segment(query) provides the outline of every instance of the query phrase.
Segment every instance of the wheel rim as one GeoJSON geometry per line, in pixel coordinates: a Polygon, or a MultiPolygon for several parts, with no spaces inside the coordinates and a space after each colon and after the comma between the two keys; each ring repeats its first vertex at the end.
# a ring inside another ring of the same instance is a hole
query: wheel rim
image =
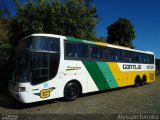
{"type": "Polygon", "coordinates": [[[68,93],[70,95],[68,96],[75,97],[77,96],[77,88],[73,86],[70,86],[68,93]]]}
{"type": "Polygon", "coordinates": [[[139,83],[137,82],[134,84],[137,86],[139,86],[139,83]]]}

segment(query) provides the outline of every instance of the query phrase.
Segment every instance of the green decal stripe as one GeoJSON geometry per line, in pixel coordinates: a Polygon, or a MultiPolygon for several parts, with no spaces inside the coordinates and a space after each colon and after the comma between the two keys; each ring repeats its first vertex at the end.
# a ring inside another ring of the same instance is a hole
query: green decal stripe
{"type": "Polygon", "coordinates": [[[40,96],[40,93],[34,93],[34,95],[36,95],[40,96]]]}
{"type": "Polygon", "coordinates": [[[108,84],[109,84],[110,88],[114,88],[118,87],[118,85],[115,79],[113,74],[112,73],[112,72],[109,67],[107,63],[105,62],[97,62],[98,65],[104,77],[108,84]]]}
{"type": "Polygon", "coordinates": [[[92,44],[96,45],[96,42],[89,41],[85,40],[72,37],[66,36],[65,36],[67,40],[70,40],[71,41],[84,43],[92,44]]]}
{"type": "Polygon", "coordinates": [[[83,61],[84,66],[85,66],[89,73],[92,78],[97,86],[99,90],[109,89],[110,88],[109,85],[106,80],[104,76],[97,63],[95,62],[83,61]]]}

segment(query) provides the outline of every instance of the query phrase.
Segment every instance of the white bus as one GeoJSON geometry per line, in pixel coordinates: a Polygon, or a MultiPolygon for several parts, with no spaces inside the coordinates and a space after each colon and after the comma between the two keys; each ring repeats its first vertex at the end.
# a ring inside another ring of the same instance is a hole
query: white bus
{"type": "Polygon", "coordinates": [[[14,63],[12,78],[9,82],[9,90],[12,95],[18,100],[24,103],[29,103],[46,100],[63,97],[67,100],[75,100],[80,94],[103,90],[133,85],[137,86],[146,84],[155,80],[155,57],[153,52],[147,52],[109,44],[100,42],[93,42],[72,37],[63,36],[50,34],[33,34],[26,37],[19,42],[16,48],[15,53],[13,59],[13,65],[14,63]]]}

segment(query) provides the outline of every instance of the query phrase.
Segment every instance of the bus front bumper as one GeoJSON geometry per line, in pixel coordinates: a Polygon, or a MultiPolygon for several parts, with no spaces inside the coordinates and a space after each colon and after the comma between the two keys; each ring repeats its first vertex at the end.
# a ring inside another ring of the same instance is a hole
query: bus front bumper
{"type": "Polygon", "coordinates": [[[29,103],[29,101],[28,94],[30,93],[26,92],[19,92],[11,88],[8,88],[10,93],[14,98],[23,103],[29,103]]]}

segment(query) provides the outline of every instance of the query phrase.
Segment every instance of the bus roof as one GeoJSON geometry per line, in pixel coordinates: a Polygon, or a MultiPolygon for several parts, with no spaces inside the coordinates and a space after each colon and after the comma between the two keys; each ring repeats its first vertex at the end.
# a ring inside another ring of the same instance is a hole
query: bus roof
{"type": "Polygon", "coordinates": [[[108,43],[102,42],[88,41],[90,40],[81,39],[69,36],[65,36],[52,34],[39,33],[33,34],[32,34],[24,38],[26,38],[30,36],[43,36],[52,37],[56,37],[60,38],[61,37],[67,40],[81,43],[85,43],[89,44],[102,46],[106,46],[110,47],[115,48],[126,50],[138,52],[150,54],[155,54],[153,52],[149,51],[144,51],[140,50],[132,49],[131,48],[122,46],[110,44],[108,43]]]}

